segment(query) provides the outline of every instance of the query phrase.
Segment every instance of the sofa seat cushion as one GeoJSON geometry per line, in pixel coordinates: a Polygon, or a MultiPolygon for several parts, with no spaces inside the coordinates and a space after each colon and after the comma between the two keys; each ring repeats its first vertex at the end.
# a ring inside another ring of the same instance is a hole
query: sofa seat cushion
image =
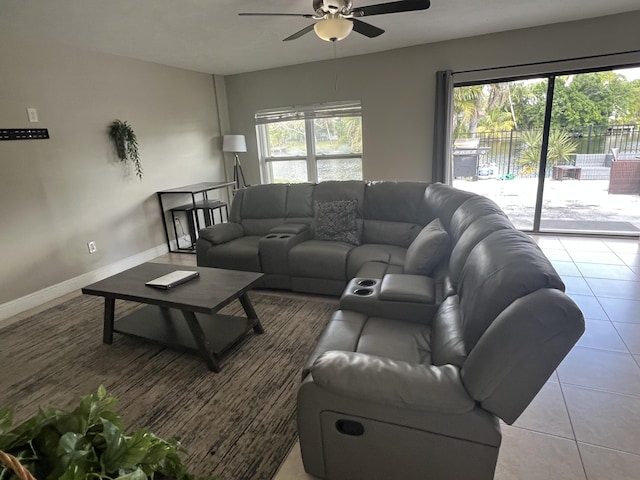
{"type": "Polygon", "coordinates": [[[430,326],[414,322],[373,317],[369,317],[363,327],[357,346],[356,352],[385,357],[414,364],[431,364],[431,343],[430,339],[431,331],[430,326]]]}
{"type": "Polygon", "coordinates": [[[263,236],[245,236],[230,241],[226,243],[217,245],[213,248],[198,251],[197,263],[208,267],[260,272],[262,271],[259,255],[259,241],[263,236]]]}
{"type": "Polygon", "coordinates": [[[369,262],[378,262],[390,265],[402,266],[404,263],[406,249],[398,246],[379,244],[368,244],[358,246],[352,249],[349,254],[347,266],[347,275],[349,279],[355,277],[364,265],[369,262]]]}
{"type": "Polygon", "coordinates": [[[341,242],[318,240],[309,240],[295,246],[289,252],[288,259],[290,272],[292,277],[309,277],[323,279],[330,279],[346,281],[346,266],[349,253],[355,246],[347,243],[341,242]]]}
{"type": "Polygon", "coordinates": [[[332,318],[320,337],[303,370],[303,379],[309,373],[315,360],[325,352],[334,350],[360,353],[384,357],[413,364],[431,364],[430,326],[420,323],[384,318],[370,317],[365,314],[348,310],[338,310],[333,314],[332,318]]]}

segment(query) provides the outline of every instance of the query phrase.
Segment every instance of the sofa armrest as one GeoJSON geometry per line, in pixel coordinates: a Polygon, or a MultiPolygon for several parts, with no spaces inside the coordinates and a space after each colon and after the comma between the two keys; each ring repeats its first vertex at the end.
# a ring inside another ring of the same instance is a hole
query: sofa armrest
{"type": "Polygon", "coordinates": [[[309,230],[309,225],[304,223],[300,224],[294,223],[290,223],[288,224],[286,223],[272,228],[269,233],[276,234],[292,234],[296,235],[300,234],[309,230]]]}
{"type": "Polygon", "coordinates": [[[220,223],[200,230],[199,237],[206,240],[215,245],[222,244],[243,236],[244,232],[242,225],[235,223],[220,223]]]}
{"type": "Polygon", "coordinates": [[[323,354],[314,362],[311,373],[315,383],[333,393],[395,407],[416,410],[450,414],[461,414],[471,411],[476,403],[468,394],[461,381],[459,369],[453,365],[435,366],[416,364],[355,352],[330,351],[323,354]]]}
{"type": "Polygon", "coordinates": [[[386,274],[382,280],[379,296],[380,300],[416,303],[435,304],[435,283],[432,278],[420,275],[402,274],[386,274]]]}

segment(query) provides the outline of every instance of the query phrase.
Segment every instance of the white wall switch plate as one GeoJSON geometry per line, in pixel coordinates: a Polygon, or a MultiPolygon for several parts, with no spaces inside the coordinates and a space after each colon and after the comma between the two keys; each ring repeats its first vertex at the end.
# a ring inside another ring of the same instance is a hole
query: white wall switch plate
{"type": "Polygon", "coordinates": [[[38,118],[37,109],[35,108],[26,108],[27,111],[29,122],[34,123],[38,122],[39,121],[38,118]]]}

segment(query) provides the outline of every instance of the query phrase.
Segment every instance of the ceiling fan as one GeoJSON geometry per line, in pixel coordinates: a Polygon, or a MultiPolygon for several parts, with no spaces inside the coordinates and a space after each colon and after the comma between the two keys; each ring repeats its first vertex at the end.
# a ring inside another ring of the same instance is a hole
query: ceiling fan
{"type": "Polygon", "coordinates": [[[402,0],[354,8],[352,0],[313,0],[313,9],[315,13],[311,14],[277,13],[240,13],[239,16],[290,16],[307,18],[319,21],[304,28],[283,40],[286,41],[295,40],[314,29],[318,37],[324,40],[334,42],[346,38],[352,30],[369,38],[373,38],[383,34],[384,30],[358,19],[360,17],[421,10],[429,9],[431,0],[402,0]]]}

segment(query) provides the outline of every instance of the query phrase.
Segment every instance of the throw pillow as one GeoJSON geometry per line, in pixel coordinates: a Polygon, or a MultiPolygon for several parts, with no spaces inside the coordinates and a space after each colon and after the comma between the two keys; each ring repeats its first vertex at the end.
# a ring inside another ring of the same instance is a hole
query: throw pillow
{"type": "Polygon", "coordinates": [[[357,221],[357,200],[339,200],[341,201],[321,202],[315,202],[315,217],[316,223],[315,238],[325,240],[340,241],[357,245],[360,245],[360,234],[357,221]]]}
{"type": "Polygon", "coordinates": [[[435,268],[446,256],[449,252],[449,236],[447,232],[443,227],[439,219],[435,219],[422,229],[422,230],[408,248],[405,256],[404,273],[429,276],[435,268]]]}

